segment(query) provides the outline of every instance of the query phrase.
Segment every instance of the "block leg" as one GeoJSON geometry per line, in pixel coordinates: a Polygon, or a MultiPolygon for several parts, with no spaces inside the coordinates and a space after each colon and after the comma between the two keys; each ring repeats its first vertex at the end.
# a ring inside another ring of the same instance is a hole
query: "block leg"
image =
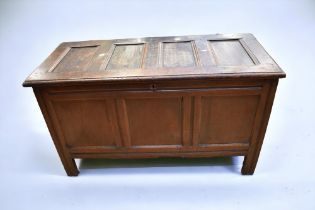
{"type": "Polygon", "coordinates": [[[45,100],[40,89],[34,88],[33,89],[34,93],[36,97],[42,112],[51,135],[58,153],[64,167],[68,176],[77,176],[79,173],[79,171],[74,160],[71,156],[69,152],[67,151],[66,147],[59,138],[57,134],[56,130],[58,130],[58,126],[53,126],[53,120],[51,119],[56,119],[56,116],[50,117],[50,115],[54,115],[54,112],[49,113],[48,110],[49,105],[48,101],[46,105],[45,100]]]}
{"type": "Polygon", "coordinates": [[[243,163],[242,170],[241,168],[241,173],[244,175],[253,175],[255,170],[258,158],[247,156],[245,156],[243,163]]]}
{"type": "Polygon", "coordinates": [[[74,159],[69,157],[61,156],[60,157],[62,162],[65,170],[68,176],[78,176],[79,172],[79,171],[76,164],[74,159]]]}
{"type": "Polygon", "coordinates": [[[250,148],[247,155],[245,156],[242,169],[241,171],[243,175],[251,175],[254,173],[259,156],[265,134],[269,119],[275,94],[278,82],[278,80],[275,80],[270,82],[266,89],[262,95],[261,98],[265,98],[265,106],[263,111],[263,115],[262,119],[261,126],[256,134],[252,140],[251,144],[254,145],[250,147],[250,148]]]}

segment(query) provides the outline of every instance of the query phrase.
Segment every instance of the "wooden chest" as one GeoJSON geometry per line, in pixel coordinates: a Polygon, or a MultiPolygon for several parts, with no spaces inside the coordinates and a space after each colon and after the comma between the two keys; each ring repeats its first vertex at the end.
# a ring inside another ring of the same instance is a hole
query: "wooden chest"
{"type": "Polygon", "coordinates": [[[74,160],[76,158],[133,158],[245,156],[241,174],[253,174],[263,141],[279,78],[285,77],[285,73],[280,68],[251,34],[237,34],[227,35],[217,34],[217,35],[141,38],[75,42],[62,43],[56,49],[24,82],[23,86],[32,87],[64,167],[69,176],[76,176],[79,172],[74,160]]]}

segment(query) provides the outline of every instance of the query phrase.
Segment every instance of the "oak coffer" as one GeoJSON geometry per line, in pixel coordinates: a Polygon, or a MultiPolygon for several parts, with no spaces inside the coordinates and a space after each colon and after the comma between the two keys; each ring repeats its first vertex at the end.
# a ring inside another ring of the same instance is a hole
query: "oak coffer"
{"type": "Polygon", "coordinates": [[[188,157],[245,156],[241,174],[253,174],[263,141],[279,78],[284,78],[285,74],[259,43],[252,34],[217,34],[215,35],[160,37],[104,40],[61,43],[52,53],[24,82],[23,86],[32,87],[59,155],[66,171],[69,176],[76,176],[79,172],[74,160],[76,158],[145,158],[168,157],[188,157]]]}

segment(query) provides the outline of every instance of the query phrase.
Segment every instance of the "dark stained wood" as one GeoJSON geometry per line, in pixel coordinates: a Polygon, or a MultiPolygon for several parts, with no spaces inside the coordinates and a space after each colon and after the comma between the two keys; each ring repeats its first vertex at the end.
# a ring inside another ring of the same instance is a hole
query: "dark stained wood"
{"type": "Polygon", "coordinates": [[[157,37],[76,42],[63,43],[24,81],[23,86],[32,86],[59,155],[66,171],[69,176],[75,176],[79,173],[73,158],[119,158],[198,157],[231,156],[236,155],[245,156],[242,174],[253,174],[257,162],[267,125],[279,78],[285,77],[285,74],[251,34],[234,34],[226,35],[219,34],[213,35],[170,37],[157,37]]]}

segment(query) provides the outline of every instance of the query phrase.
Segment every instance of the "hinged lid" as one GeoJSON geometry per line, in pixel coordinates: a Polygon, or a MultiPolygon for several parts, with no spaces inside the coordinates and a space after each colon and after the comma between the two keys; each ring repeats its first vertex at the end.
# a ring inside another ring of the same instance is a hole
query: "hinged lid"
{"type": "Polygon", "coordinates": [[[106,40],[100,41],[66,42],[59,45],[56,49],[23,83],[24,86],[33,86],[49,84],[70,84],[85,82],[91,83],[96,82],[113,82],[129,80],[151,80],[185,78],[190,78],[194,79],[201,78],[253,77],[266,78],[276,78],[285,77],[285,74],[258,42],[252,34],[239,34],[227,35],[217,34],[215,35],[189,36],[167,37],[155,37],[128,39],[106,40]]]}

